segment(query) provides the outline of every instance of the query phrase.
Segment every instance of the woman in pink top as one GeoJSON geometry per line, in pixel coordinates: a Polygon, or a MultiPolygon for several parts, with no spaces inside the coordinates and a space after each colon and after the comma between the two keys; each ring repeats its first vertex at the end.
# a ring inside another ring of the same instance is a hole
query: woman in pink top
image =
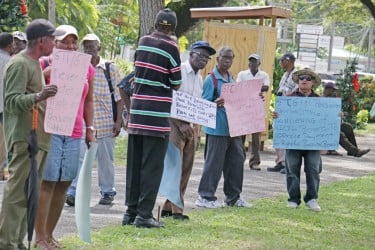
{"type": "MultiPolygon", "coordinates": [[[[86,143],[95,142],[95,137],[93,127],[93,80],[95,69],[90,65],[88,69],[87,80],[83,83],[84,87],[78,111],[76,117],[74,128],[71,136],[66,136],[54,134],[51,137],[51,145],[44,168],[43,177],[41,185],[35,228],[36,234],[35,248],[48,250],[62,248],[62,244],[53,237],[53,232],[61,214],[65,202],[66,192],[72,181],[76,176],[79,165],[80,145],[81,138],[83,134],[83,119],[87,125],[86,132],[86,143]]],[[[78,35],[77,31],[73,26],[67,25],[61,25],[56,29],[65,31],[65,34],[61,36],[56,36],[56,48],[66,50],[76,51],[78,48],[78,35]]],[[[51,64],[50,57],[48,57],[40,60],[44,75],[48,82],[49,79],[51,67],[47,66],[51,64]]]]}

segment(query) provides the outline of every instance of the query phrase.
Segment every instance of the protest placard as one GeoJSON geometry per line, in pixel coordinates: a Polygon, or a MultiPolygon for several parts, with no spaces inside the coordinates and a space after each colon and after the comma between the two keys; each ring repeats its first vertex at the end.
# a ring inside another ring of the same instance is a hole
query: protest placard
{"type": "Polygon", "coordinates": [[[216,126],[216,103],[211,102],[204,99],[195,97],[181,91],[173,91],[173,98],[171,110],[171,117],[185,121],[205,126],[213,128],[217,127],[216,126]]]}
{"type": "Polygon", "coordinates": [[[54,84],[58,86],[57,94],[53,97],[47,99],[47,104],[44,124],[46,132],[56,134],[70,136],[72,135],[73,129],[75,122],[84,87],[85,82],[87,82],[87,73],[91,58],[91,55],[73,51],[54,49],[52,56],[51,73],[50,84],[54,84]]]}
{"type": "Polygon", "coordinates": [[[265,129],[265,111],[264,102],[259,95],[263,81],[261,80],[249,80],[241,82],[223,84],[220,97],[224,98],[224,106],[225,108],[229,126],[229,132],[231,137],[239,136],[264,131],[265,129]]]}
{"type": "Polygon", "coordinates": [[[341,98],[335,98],[313,97],[306,98],[300,97],[281,97],[276,97],[275,110],[278,114],[278,118],[274,118],[273,129],[273,148],[317,150],[334,150],[338,148],[339,143],[339,139],[341,119],[340,115],[341,109],[341,98]]]}

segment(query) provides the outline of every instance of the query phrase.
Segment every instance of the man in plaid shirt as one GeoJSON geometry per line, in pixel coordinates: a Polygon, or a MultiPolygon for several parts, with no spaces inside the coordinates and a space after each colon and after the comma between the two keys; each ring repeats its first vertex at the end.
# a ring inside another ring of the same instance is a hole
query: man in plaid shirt
{"type": "MultiPolygon", "coordinates": [[[[106,205],[110,205],[113,201],[116,194],[114,175],[114,153],[115,139],[121,131],[122,121],[121,115],[123,110],[123,106],[117,85],[121,80],[120,75],[114,63],[109,63],[109,74],[114,91],[114,98],[116,102],[117,114],[116,120],[113,116],[111,94],[105,73],[107,61],[98,55],[101,48],[101,43],[99,38],[94,34],[87,34],[81,41],[85,53],[92,55],[91,64],[95,67],[94,86],[94,127],[87,127],[85,128],[95,130],[96,139],[98,144],[97,160],[98,178],[101,196],[99,204],[106,205]]],[[[67,204],[72,206],[74,205],[75,187],[72,183],[67,195],[67,204]]]]}

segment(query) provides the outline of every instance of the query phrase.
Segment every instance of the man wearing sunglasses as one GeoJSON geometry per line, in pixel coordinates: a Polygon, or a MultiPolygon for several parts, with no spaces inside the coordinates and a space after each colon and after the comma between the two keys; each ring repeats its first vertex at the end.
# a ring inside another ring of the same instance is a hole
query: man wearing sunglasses
{"type": "MultiPolygon", "coordinates": [[[[316,212],[322,211],[317,201],[320,179],[320,173],[322,168],[320,154],[320,150],[286,149],[286,174],[287,190],[289,195],[288,202],[288,208],[296,208],[301,204],[300,176],[302,164],[304,160],[304,169],[306,176],[306,195],[302,198],[308,208],[316,212]]],[[[288,96],[305,97],[319,97],[319,95],[314,92],[312,88],[318,86],[321,82],[320,78],[316,73],[306,67],[305,69],[296,71],[292,76],[293,80],[298,83],[298,88],[288,96]]],[[[278,114],[274,111],[273,116],[276,120],[278,118],[278,114]]]]}
{"type": "MultiPolygon", "coordinates": [[[[184,204],[184,196],[193,166],[196,146],[197,146],[200,129],[199,125],[172,118],[170,119],[171,129],[171,133],[168,142],[178,149],[181,165],[175,167],[181,167],[180,194],[182,204],[184,204]]],[[[192,44],[188,60],[181,64],[182,83],[179,91],[184,92],[196,97],[202,97],[203,81],[200,71],[202,69],[206,66],[211,56],[216,53],[215,49],[211,47],[209,43],[205,41],[197,41],[192,44]]],[[[183,207],[178,207],[169,200],[166,200],[163,206],[161,216],[163,217],[172,216],[173,219],[180,220],[186,220],[190,218],[187,215],[183,214],[183,207]]],[[[167,154],[170,153],[169,148],[167,154]]]]}
{"type": "MultiPolygon", "coordinates": [[[[286,53],[281,57],[280,61],[280,65],[285,72],[282,77],[280,81],[279,86],[276,92],[276,96],[284,96],[290,94],[297,88],[297,83],[293,80],[292,76],[296,71],[294,64],[296,59],[293,53],[286,53]]],[[[285,174],[285,149],[275,149],[276,153],[276,160],[275,158],[276,165],[273,167],[267,168],[267,171],[272,172],[279,172],[285,174]]]]}

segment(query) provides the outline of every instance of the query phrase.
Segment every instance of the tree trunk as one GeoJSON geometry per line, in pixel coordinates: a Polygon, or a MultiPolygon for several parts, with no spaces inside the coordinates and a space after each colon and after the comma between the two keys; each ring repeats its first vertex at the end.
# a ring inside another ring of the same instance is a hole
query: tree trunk
{"type": "Polygon", "coordinates": [[[153,30],[154,26],[154,22],[157,12],[163,8],[164,8],[164,0],[138,0],[139,5],[139,9],[140,25],[139,37],[141,37],[149,33],[153,30]]]}

